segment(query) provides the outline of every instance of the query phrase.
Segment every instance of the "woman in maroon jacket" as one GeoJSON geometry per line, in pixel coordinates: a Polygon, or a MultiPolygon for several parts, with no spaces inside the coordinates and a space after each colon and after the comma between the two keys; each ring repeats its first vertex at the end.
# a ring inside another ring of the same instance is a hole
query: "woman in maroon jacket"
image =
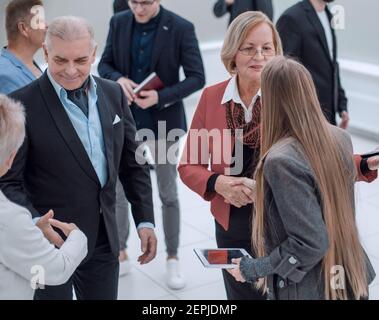
{"type": "MultiPolygon", "coordinates": [[[[204,90],[193,119],[178,170],[182,181],[192,190],[211,203],[211,211],[216,221],[216,239],[218,247],[243,248],[254,255],[251,251],[251,219],[254,183],[251,179],[259,156],[260,139],[259,135],[261,102],[260,97],[260,75],[265,64],[274,57],[282,54],[281,42],[274,25],[263,13],[251,11],[242,14],[235,19],[228,29],[221,55],[224,64],[232,78],[209,87],[204,90]]],[[[264,299],[262,295],[248,284],[237,283],[225,270],[223,276],[228,299],[264,299]]]]}

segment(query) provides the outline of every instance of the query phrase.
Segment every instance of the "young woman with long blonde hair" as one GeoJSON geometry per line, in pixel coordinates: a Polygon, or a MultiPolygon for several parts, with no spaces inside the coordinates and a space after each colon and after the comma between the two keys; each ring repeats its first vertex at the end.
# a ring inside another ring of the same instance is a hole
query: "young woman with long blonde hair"
{"type": "Polygon", "coordinates": [[[256,286],[269,293],[269,297],[276,299],[359,299],[368,297],[368,285],[376,275],[361,245],[355,220],[354,201],[354,193],[355,169],[351,139],[346,132],[329,124],[322,113],[311,76],[304,66],[288,58],[278,57],[268,63],[262,73],[262,96],[261,159],[255,173],[256,185],[256,198],[253,225],[252,243],[258,258],[245,258],[235,261],[240,267],[229,271],[237,280],[255,282],[256,286]]]}

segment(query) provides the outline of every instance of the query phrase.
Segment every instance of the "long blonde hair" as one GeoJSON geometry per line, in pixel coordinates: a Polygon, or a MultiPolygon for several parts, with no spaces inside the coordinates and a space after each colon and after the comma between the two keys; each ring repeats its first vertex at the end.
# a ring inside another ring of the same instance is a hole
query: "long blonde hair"
{"type": "MultiPolygon", "coordinates": [[[[347,290],[339,289],[333,289],[331,285],[331,271],[333,266],[343,266],[347,282],[353,296],[357,299],[368,295],[365,260],[355,221],[353,182],[356,174],[348,169],[341,148],[331,132],[331,128],[321,110],[314,85],[310,73],[299,63],[286,57],[277,57],[268,63],[262,73],[262,98],[263,102],[261,130],[261,160],[256,170],[255,177],[257,184],[257,193],[253,223],[252,245],[259,257],[265,256],[265,219],[267,219],[264,204],[264,193],[263,160],[273,145],[287,137],[294,137],[301,144],[305,156],[312,168],[321,197],[323,217],[326,225],[329,242],[329,249],[323,259],[323,268],[326,299],[349,299],[347,290]]],[[[266,288],[266,281],[258,281],[258,287],[266,288]]]]}

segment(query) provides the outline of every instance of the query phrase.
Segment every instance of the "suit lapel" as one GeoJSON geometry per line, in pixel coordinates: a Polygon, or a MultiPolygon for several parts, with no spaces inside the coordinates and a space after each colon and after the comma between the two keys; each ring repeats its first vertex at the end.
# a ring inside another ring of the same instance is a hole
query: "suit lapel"
{"type": "Polygon", "coordinates": [[[45,105],[54,121],[63,139],[64,140],[82,169],[93,181],[99,184],[99,180],[87,153],[69,118],[48,77],[46,71],[38,81],[43,98],[45,102],[45,105]]]}
{"type": "Polygon", "coordinates": [[[120,51],[122,52],[122,60],[124,65],[122,69],[123,70],[125,75],[129,77],[130,75],[131,53],[132,34],[133,28],[133,21],[134,19],[131,10],[127,16],[127,19],[125,23],[125,28],[120,28],[121,36],[120,34],[121,39],[125,39],[126,40],[119,42],[123,45],[120,51]]]}
{"type": "Polygon", "coordinates": [[[111,166],[113,162],[113,121],[112,116],[110,111],[105,97],[103,91],[100,87],[98,80],[97,82],[98,86],[97,89],[98,103],[97,103],[100,120],[102,126],[103,136],[105,147],[107,160],[108,174],[108,179],[107,183],[108,183],[112,174],[112,168],[111,166]]]}
{"type": "Polygon", "coordinates": [[[309,0],[304,0],[303,4],[304,4],[308,19],[316,30],[317,31],[317,35],[320,41],[325,53],[329,59],[329,60],[332,64],[332,58],[331,58],[324,29],[316,12],[309,0]]]}
{"type": "MultiPolygon", "coordinates": [[[[331,28],[333,43],[333,63],[335,63],[337,58],[337,47],[336,36],[334,28],[331,28]]],[[[331,20],[332,22],[333,16],[328,7],[326,7],[326,12],[328,16],[330,22],[331,20]]]]}
{"type": "Polygon", "coordinates": [[[159,9],[162,10],[162,14],[155,37],[151,64],[150,66],[151,72],[155,70],[155,67],[157,63],[162,50],[168,42],[170,37],[171,31],[171,19],[166,10],[162,7],[159,9]]]}

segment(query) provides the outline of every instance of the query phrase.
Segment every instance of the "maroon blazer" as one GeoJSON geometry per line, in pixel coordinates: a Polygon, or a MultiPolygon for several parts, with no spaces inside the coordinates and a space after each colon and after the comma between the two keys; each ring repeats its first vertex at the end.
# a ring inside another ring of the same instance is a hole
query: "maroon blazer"
{"type": "Polygon", "coordinates": [[[216,193],[210,193],[206,192],[208,179],[215,173],[225,175],[229,175],[228,170],[231,166],[232,153],[234,148],[234,138],[228,129],[226,117],[226,106],[221,104],[224,92],[230,80],[228,80],[206,88],[203,92],[192,121],[178,169],[181,180],[192,190],[197,193],[204,199],[211,202],[211,211],[217,222],[226,230],[229,226],[230,204],[225,203],[224,198],[216,193]],[[210,139],[210,143],[208,143],[209,136],[216,137],[219,133],[219,138],[210,139]]]}

